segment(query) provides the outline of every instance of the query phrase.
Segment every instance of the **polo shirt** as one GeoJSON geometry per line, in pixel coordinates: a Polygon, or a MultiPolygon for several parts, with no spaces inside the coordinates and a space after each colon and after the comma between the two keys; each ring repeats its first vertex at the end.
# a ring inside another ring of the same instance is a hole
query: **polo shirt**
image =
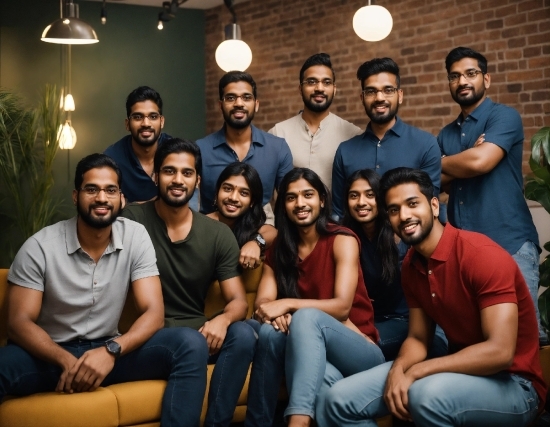
{"type": "Polygon", "coordinates": [[[110,242],[97,263],[82,249],[77,236],[77,216],[44,228],[26,241],[17,254],[9,270],[8,281],[13,284],[43,292],[41,309],[36,324],[47,332],[53,341],[60,343],[76,339],[84,339],[91,340],[104,337],[111,337],[118,334],[118,324],[126,298],[130,283],[140,279],[158,275],[155,252],[150,237],[142,225],[124,218],[118,218],[112,225],[110,242]]]}
{"type": "MultiPolygon", "coordinates": [[[[146,201],[156,197],[158,193],[157,188],[151,176],[146,173],[142,167],[140,162],[133,150],[131,143],[132,139],[131,135],[127,135],[114,144],[109,147],[103,152],[116,162],[122,173],[122,190],[127,202],[146,201]]],[[[157,142],[159,146],[166,140],[172,137],[162,132],[157,142]]]]}
{"type": "Polygon", "coordinates": [[[158,262],[165,306],[165,327],[183,326],[199,329],[207,320],[204,314],[206,295],[213,281],[224,281],[239,275],[239,262],[240,250],[235,237],[229,227],[192,210],[192,225],[188,235],[184,240],[174,242],[170,239],[165,222],[156,212],[154,200],[146,203],[128,205],[123,211],[122,215],[143,224],[151,237],[158,257],[158,262]]]}
{"type": "Polygon", "coordinates": [[[372,131],[370,122],[364,133],[340,144],[336,152],[333,167],[332,178],[333,194],[333,211],[339,217],[343,217],[343,207],[348,197],[344,194],[346,180],[354,172],[361,169],[372,169],[381,175],[387,171],[399,167],[407,167],[421,169],[428,173],[433,183],[436,196],[439,192],[441,175],[441,153],[435,137],[428,133],[405,123],[396,115],[396,122],[392,128],[388,130],[380,141],[372,131]]]}
{"type": "Polygon", "coordinates": [[[308,168],[316,172],[331,191],[332,185],[332,167],[336,151],[340,143],[362,133],[360,128],[330,112],[321,122],[317,130],[314,134],[310,132],[309,127],[300,114],[275,125],[268,133],[284,138],[288,144],[292,154],[294,167],[308,168]]]}
{"type": "Polygon", "coordinates": [[[409,250],[402,265],[402,280],[403,290],[410,308],[420,308],[436,323],[441,326],[449,342],[449,353],[455,353],[467,347],[485,341],[481,327],[481,310],[492,305],[507,303],[518,304],[518,327],[516,348],[512,366],[505,371],[524,377],[532,382],[543,406],[546,394],[546,386],[543,381],[539,355],[538,327],[533,303],[521,272],[513,258],[502,248],[486,236],[478,233],[456,229],[448,223],[433,253],[427,261],[413,249],[409,250]]]}
{"type": "Polygon", "coordinates": [[[516,110],[486,98],[469,116],[463,119],[462,115],[441,130],[438,140],[443,155],[454,155],[472,147],[479,136],[485,132],[485,140],[502,148],[506,153],[503,159],[488,173],[470,178],[452,180],[448,204],[448,219],[452,225],[459,228],[483,233],[499,244],[511,254],[515,254],[524,243],[529,240],[538,246],[538,235],[523,194],[522,162],[524,134],[521,118],[516,110]]]}
{"type": "MultiPolygon", "coordinates": [[[[292,169],[292,155],[285,140],[263,131],[251,125],[252,133],[252,141],[248,153],[242,161],[253,166],[259,174],[263,187],[263,206],[271,200],[274,190],[277,189],[284,175],[292,169]]],[[[215,187],[218,177],[226,166],[239,160],[238,156],[226,142],[225,125],[220,130],[196,141],[201,150],[202,164],[202,174],[200,186],[200,211],[205,214],[214,212],[215,187]]]]}

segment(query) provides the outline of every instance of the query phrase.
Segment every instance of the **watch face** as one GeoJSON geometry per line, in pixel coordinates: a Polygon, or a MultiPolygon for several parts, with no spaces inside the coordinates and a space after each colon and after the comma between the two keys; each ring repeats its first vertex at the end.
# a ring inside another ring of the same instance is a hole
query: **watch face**
{"type": "Polygon", "coordinates": [[[108,352],[118,357],[120,355],[121,349],[120,345],[117,342],[113,341],[109,341],[111,342],[107,342],[106,345],[108,352]]]}
{"type": "Polygon", "coordinates": [[[265,239],[259,234],[256,235],[256,240],[262,247],[266,245],[265,239]]]}

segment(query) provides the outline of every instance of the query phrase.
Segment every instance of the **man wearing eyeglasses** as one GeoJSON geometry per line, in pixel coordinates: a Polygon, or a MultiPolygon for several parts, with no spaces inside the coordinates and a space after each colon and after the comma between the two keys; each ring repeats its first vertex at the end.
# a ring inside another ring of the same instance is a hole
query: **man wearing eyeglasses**
{"type": "Polygon", "coordinates": [[[299,74],[299,89],[304,105],[303,111],[297,115],[275,125],[269,132],[286,140],[292,153],[294,167],[304,167],[314,170],[331,191],[332,184],[332,167],[335,154],[340,143],[362,133],[360,128],[330,112],[329,109],[336,93],[336,78],[329,55],[325,53],[318,53],[308,58],[303,65],[299,74]]]}
{"type": "Polygon", "coordinates": [[[205,214],[209,214],[215,210],[216,182],[220,174],[228,164],[239,161],[252,165],[259,173],[264,190],[262,202],[268,218],[268,223],[273,224],[273,213],[269,203],[275,190],[286,173],[292,169],[292,155],[285,140],[260,130],[251,124],[255,114],[259,108],[259,102],[257,98],[256,84],[250,74],[238,71],[232,71],[225,74],[219,81],[219,106],[225,122],[220,130],[197,141],[202,157],[203,178],[200,185],[200,211],[205,214]]]}
{"type": "MultiPolygon", "coordinates": [[[[5,395],[25,395],[49,391],[76,393],[92,391],[99,387],[125,382],[162,378],[168,382],[162,401],[161,425],[194,427],[199,425],[206,379],[207,344],[200,333],[190,328],[164,328],[164,305],[153,243],[144,226],[128,219],[118,217],[124,203],[120,191],[121,171],[110,157],[103,154],[92,154],[81,160],[76,167],[73,201],[79,215],[44,228],[26,241],[16,256],[8,274],[8,305],[9,343],[0,349],[0,403],[5,395]],[[125,334],[119,334],[118,323],[130,287],[140,315],[125,334]]],[[[31,424],[40,426],[41,420],[37,419],[31,424]]]]}
{"type": "Polygon", "coordinates": [[[449,191],[449,222],[456,227],[485,234],[509,252],[517,262],[530,291],[536,310],[539,332],[539,342],[547,344],[547,336],[541,324],[538,307],[539,257],[538,235],[523,194],[522,160],[524,136],[521,118],[515,109],[493,102],[485,93],[490,88],[491,78],[487,71],[487,59],[481,54],[469,48],[457,47],[448,54],[445,62],[448,75],[450,93],[453,99],[462,108],[458,118],[442,129],[437,138],[443,155],[442,164],[442,183],[449,191]]]}
{"type": "Polygon", "coordinates": [[[122,192],[128,202],[142,202],[154,198],[157,194],[157,189],[153,179],[153,159],[159,144],[171,137],[161,132],[164,125],[164,117],[162,113],[163,102],[158,92],[148,86],[140,86],[129,94],[126,101],[126,115],[125,127],[131,133],[107,148],[104,153],[114,159],[122,171],[124,178],[122,186],[122,192]]]}
{"type": "Polygon", "coordinates": [[[439,194],[441,171],[441,154],[435,136],[405,123],[397,115],[399,106],[403,101],[403,91],[400,87],[399,66],[390,58],[376,58],[362,64],[357,71],[357,78],[361,83],[361,92],[360,97],[370,122],[364,133],[340,144],[335,156],[332,175],[333,193],[333,213],[339,217],[343,216],[343,207],[346,200],[345,189],[345,181],[356,170],[369,168],[374,170],[381,175],[391,169],[398,167],[418,168],[428,173],[435,187],[436,195],[439,194]]]}

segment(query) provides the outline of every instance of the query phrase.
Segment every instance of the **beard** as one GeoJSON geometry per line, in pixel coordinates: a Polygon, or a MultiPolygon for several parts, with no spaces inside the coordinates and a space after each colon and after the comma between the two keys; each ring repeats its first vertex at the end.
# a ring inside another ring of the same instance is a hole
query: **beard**
{"type": "MultiPolygon", "coordinates": [[[[312,96],[307,96],[302,93],[302,96],[304,104],[310,111],[318,113],[326,111],[332,103],[334,97],[334,93],[330,96],[325,94],[321,94],[326,97],[322,103],[315,102],[312,98],[317,94],[310,95],[312,96]]],[[[320,95],[319,93],[316,95],[320,95]]]]}
{"type": "Polygon", "coordinates": [[[483,97],[485,93],[485,89],[478,91],[473,86],[469,85],[463,85],[458,87],[455,91],[451,91],[451,95],[454,101],[458,104],[463,107],[467,107],[475,104],[480,101],[483,97]],[[462,96],[457,93],[463,88],[468,88],[472,91],[467,95],[462,96]]]}
{"type": "Polygon", "coordinates": [[[378,124],[384,124],[388,123],[394,119],[398,112],[399,105],[398,101],[393,109],[389,102],[385,101],[381,103],[379,102],[372,103],[369,107],[365,106],[365,110],[367,115],[372,122],[378,124]],[[379,114],[374,111],[375,106],[382,104],[388,107],[388,111],[383,114],[379,114]]]}
{"type": "Polygon", "coordinates": [[[224,111],[223,112],[224,119],[226,124],[232,128],[238,130],[247,128],[251,123],[254,117],[255,113],[254,108],[250,111],[243,108],[234,108],[228,112],[224,111]],[[236,111],[240,110],[246,112],[246,116],[241,119],[236,119],[231,115],[236,111]]]}
{"type": "Polygon", "coordinates": [[[414,235],[408,236],[401,232],[398,234],[402,241],[407,244],[413,246],[421,243],[429,235],[432,230],[434,222],[433,217],[433,212],[431,218],[428,223],[420,222],[419,226],[421,227],[420,233],[414,235]]]}
{"type": "Polygon", "coordinates": [[[160,134],[160,130],[157,132],[154,128],[150,127],[148,128],[140,128],[137,132],[133,132],[132,135],[133,140],[139,145],[143,147],[150,147],[154,145],[158,141],[160,134]],[[145,130],[152,132],[154,134],[150,137],[146,138],[141,137],[141,132],[145,130]]]}
{"type": "Polygon", "coordinates": [[[120,214],[122,208],[120,206],[116,212],[111,204],[107,203],[96,203],[89,205],[88,210],[85,210],[79,202],[77,205],[77,211],[79,215],[86,224],[96,229],[100,229],[105,228],[109,226],[114,223],[120,214]],[[108,207],[111,211],[112,214],[100,217],[97,217],[92,214],[93,209],[99,206],[108,207]]]}
{"type": "Polygon", "coordinates": [[[184,186],[168,186],[165,191],[161,191],[159,186],[159,196],[162,201],[167,205],[171,207],[181,207],[187,205],[192,198],[195,190],[195,186],[193,186],[191,190],[184,186]],[[168,192],[171,188],[180,188],[186,190],[185,197],[181,198],[176,198],[169,195],[168,192]]]}

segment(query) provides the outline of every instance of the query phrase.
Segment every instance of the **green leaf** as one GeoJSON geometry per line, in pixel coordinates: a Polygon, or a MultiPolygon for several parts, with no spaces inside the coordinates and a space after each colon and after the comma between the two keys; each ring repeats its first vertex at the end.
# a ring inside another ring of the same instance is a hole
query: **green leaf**
{"type": "Polygon", "coordinates": [[[527,199],[536,201],[544,207],[547,212],[550,212],[550,187],[544,183],[539,183],[541,182],[535,180],[531,180],[526,183],[525,190],[525,196],[527,199]]]}
{"type": "Polygon", "coordinates": [[[540,313],[541,322],[543,326],[546,330],[550,330],[549,316],[550,302],[550,293],[548,288],[539,296],[538,301],[538,305],[540,313]]]}
{"type": "Polygon", "coordinates": [[[529,162],[530,167],[536,177],[543,180],[550,186],[550,127],[543,127],[531,138],[531,156],[529,162]]]}

